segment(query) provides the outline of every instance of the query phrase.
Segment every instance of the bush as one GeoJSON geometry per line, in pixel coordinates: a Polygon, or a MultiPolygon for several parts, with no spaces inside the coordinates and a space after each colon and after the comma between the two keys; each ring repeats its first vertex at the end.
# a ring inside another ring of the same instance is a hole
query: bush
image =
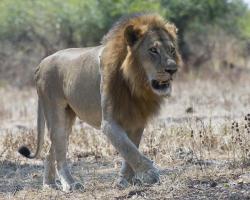
{"type": "Polygon", "coordinates": [[[212,38],[216,38],[216,35],[222,32],[231,38],[237,38],[237,40],[246,40],[250,38],[249,21],[249,12],[242,0],[219,0],[221,1],[211,0],[202,1],[198,0],[147,0],[143,1],[139,0],[95,0],[91,1],[83,0],[70,0],[66,1],[56,0],[24,0],[20,1],[12,0],[0,0],[0,44],[2,48],[0,51],[0,64],[1,79],[16,78],[17,85],[32,83],[32,78],[27,79],[27,74],[32,75],[31,69],[39,63],[40,59],[60,49],[71,47],[80,47],[98,45],[102,37],[119,17],[130,13],[147,11],[159,13],[176,24],[179,29],[180,46],[185,63],[196,68],[203,65],[204,62],[211,59],[213,47],[210,43],[212,38]],[[209,53],[204,57],[200,52],[209,53]],[[199,48],[198,54],[193,50],[199,48]]]}

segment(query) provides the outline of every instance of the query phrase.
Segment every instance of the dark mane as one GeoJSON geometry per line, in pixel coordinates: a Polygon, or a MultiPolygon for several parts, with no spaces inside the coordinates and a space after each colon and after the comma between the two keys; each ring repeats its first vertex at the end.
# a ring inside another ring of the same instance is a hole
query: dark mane
{"type": "Polygon", "coordinates": [[[151,30],[163,30],[167,32],[173,40],[176,40],[176,27],[172,24],[166,21],[160,16],[158,14],[142,13],[138,13],[124,17],[123,17],[116,23],[104,37],[102,41],[104,48],[101,59],[101,65],[103,72],[103,90],[110,98],[111,111],[115,119],[125,127],[127,127],[133,124],[145,124],[150,117],[159,111],[163,98],[153,93],[146,84],[147,78],[145,72],[137,61],[130,56],[129,64],[123,65],[128,53],[128,45],[124,34],[125,30],[128,26],[132,26],[136,28],[144,31],[140,36],[142,39],[146,33],[151,30]],[[128,72],[124,72],[126,68],[128,72]]]}
{"type": "Polygon", "coordinates": [[[101,41],[101,44],[106,44],[107,42],[108,41],[114,37],[114,35],[132,19],[138,18],[146,15],[150,15],[150,13],[135,13],[131,14],[120,17],[120,19],[113,24],[111,28],[106,35],[104,35],[101,41]]]}

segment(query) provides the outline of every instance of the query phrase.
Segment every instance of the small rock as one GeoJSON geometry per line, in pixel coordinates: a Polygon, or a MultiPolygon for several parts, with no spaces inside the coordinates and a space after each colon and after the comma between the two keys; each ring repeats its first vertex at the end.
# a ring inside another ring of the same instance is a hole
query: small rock
{"type": "Polygon", "coordinates": [[[210,182],[210,187],[216,187],[218,185],[217,182],[213,181],[210,182]]]}
{"type": "Polygon", "coordinates": [[[194,113],[194,111],[193,107],[189,107],[187,108],[186,108],[185,112],[188,113],[194,113]]]}

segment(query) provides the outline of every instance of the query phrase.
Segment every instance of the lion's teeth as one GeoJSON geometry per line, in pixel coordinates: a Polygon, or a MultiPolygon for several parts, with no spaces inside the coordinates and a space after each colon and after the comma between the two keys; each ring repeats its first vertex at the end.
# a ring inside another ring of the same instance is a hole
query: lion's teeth
{"type": "Polygon", "coordinates": [[[160,81],[159,83],[160,85],[167,84],[169,82],[167,81],[160,81]]]}

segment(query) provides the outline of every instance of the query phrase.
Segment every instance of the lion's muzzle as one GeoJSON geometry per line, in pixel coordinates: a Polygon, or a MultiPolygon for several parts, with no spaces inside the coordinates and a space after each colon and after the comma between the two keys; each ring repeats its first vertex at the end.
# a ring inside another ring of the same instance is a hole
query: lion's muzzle
{"type": "Polygon", "coordinates": [[[177,72],[177,65],[175,61],[171,59],[168,59],[167,62],[166,66],[164,70],[166,73],[170,74],[170,76],[171,76],[177,72]]]}

